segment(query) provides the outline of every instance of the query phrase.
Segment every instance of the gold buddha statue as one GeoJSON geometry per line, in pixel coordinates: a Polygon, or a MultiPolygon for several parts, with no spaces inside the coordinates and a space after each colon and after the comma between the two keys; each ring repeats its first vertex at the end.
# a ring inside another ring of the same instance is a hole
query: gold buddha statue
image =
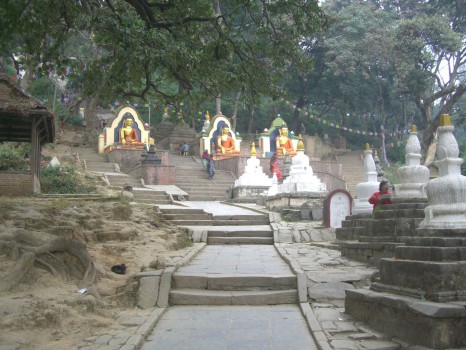
{"type": "Polygon", "coordinates": [[[235,142],[233,138],[229,135],[229,127],[225,125],[222,129],[222,135],[217,137],[217,153],[226,154],[237,154],[240,152],[235,150],[235,142]]]}
{"type": "Polygon", "coordinates": [[[279,155],[288,155],[286,154],[292,155],[290,156],[296,155],[296,151],[294,150],[292,141],[288,136],[288,129],[286,126],[282,126],[279,130],[280,135],[276,139],[276,154],[279,155]]]}
{"type": "Polygon", "coordinates": [[[132,126],[133,120],[128,118],[124,120],[123,125],[120,130],[120,143],[124,145],[142,145],[142,144],[139,140],[137,132],[132,126]]]}

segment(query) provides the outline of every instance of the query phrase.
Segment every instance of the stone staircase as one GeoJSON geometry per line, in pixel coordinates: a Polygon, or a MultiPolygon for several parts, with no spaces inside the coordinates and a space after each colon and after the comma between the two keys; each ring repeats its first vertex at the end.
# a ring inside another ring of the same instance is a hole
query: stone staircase
{"type": "Polygon", "coordinates": [[[169,196],[163,191],[157,191],[144,187],[140,180],[132,176],[117,171],[117,166],[113,163],[109,163],[106,155],[99,154],[95,149],[86,147],[75,147],[71,149],[72,153],[77,154],[79,160],[87,171],[99,173],[108,180],[109,185],[113,187],[120,187],[131,186],[133,190],[134,200],[141,203],[154,204],[169,204],[172,202],[169,196]]]}
{"type": "Polygon", "coordinates": [[[427,200],[423,199],[398,199],[394,198],[391,204],[383,205],[381,210],[375,213],[373,218],[360,216],[355,218],[351,217],[347,217],[342,228],[336,229],[336,236],[339,241],[342,256],[372,265],[377,266],[382,258],[393,258],[396,246],[404,245],[404,242],[412,237],[417,235],[417,229],[420,223],[424,218],[424,210],[427,204],[427,200]]]}
{"type": "Polygon", "coordinates": [[[184,227],[192,230],[207,231],[207,243],[213,245],[257,244],[273,244],[273,232],[270,227],[268,217],[264,215],[213,215],[201,209],[188,208],[184,207],[176,208],[165,208],[161,207],[160,209],[164,219],[176,225],[184,227]]]}
{"type": "Polygon", "coordinates": [[[341,155],[335,156],[338,163],[342,164],[342,169],[343,177],[347,184],[347,189],[354,199],[356,195],[356,186],[358,183],[365,182],[364,164],[362,156],[364,151],[349,151],[341,155]]]}
{"type": "Polygon", "coordinates": [[[172,283],[173,288],[170,292],[169,300],[171,305],[269,305],[297,303],[297,280],[295,275],[291,273],[287,275],[272,275],[238,274],[231,275],[225,274],[191,274],[180,272],[173,274],[172,283]]]}
{"type": "Polygon", "coordinates": [[[172,276],[172,288],[169,294],[169,304],[174,305],[264,305],[297,303],[298,299],[297,284],[297,278],[278,254],[274,246],[262,246],[250,249],[251,245],[237,245],[235,246],[207,246],[188,266],[179,268],[172,276]]]}
{"type": "Polygon", "coordinates": [[[229,199],[229,193],[231,188],[234,184],[235,179],[234,175],[230,172],[222,170],[216,170],[213,180],[208,180],[208,176],[204,169],[200,159],[193,157],[183,157],[171,152],[169,155],[169,164],[176,166],[175,177],[175,185],[189,194],[189,200],[194,201],[223,201],[229,199]]]}
{"type": "Polygon", "coordinates": [[[179,268],[172,276],[172,285],[169,296],[169,305],[263,305],[297,303],[298,297],[296,276],[290,270],[284,271],[282,266],[278,267],[276,271],[273,265],[276,258],[289,269],[285,262],[280,259],[273,245],[273,232],[269,224],[269,219],[267,215],[254,214],[214,215],[201,209],[185,208],[166,208],[160,207],[162,214],[165,219],[194,231],[198,230],[207,235],[207,250],[217,246],[219,253],[207,259],[207,268],[203,270],[202,263],[197,261],[197,257],[186,267],[179,268]],[[220,259],[216,262],[215,258],[220,257],[223,247],[231,247],[231,249],[241,249],[246,246],[250,247],[254,246],[259,247],[256,254],[244,259],[234,254],[220,259]],[[271,272],[259,271],[263,256],[263,247],[269,247],[270,253],[266,253],[265,259],[271,258],[267,267],[271,272]],[[231,272],[228,268],[231,264],[245,267],[244,272],[231,272]],[[232,264],[231,259],[235,260],[232,264]]]}

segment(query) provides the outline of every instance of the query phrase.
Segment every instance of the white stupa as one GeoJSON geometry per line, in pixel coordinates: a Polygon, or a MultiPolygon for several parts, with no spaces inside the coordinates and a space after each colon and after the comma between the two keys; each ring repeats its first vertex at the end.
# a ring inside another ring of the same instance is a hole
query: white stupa
{"type": "Polygon", "coordinates": [[[326,184],[321,182],[319,178],[314,174],[311,165],[310,167],[309,157],[304,154],[304,147],[301,136],[300,134],[297,149],[297,154],[292,159],[292,164],[290,168],[289,176],[282,182],[284,183],[278,185],[278,193],[288,193],[309,192],[322,193],[326,192],[326,184]]]}
{"type": "Polygon", "coordinates": [[[372,151],[369,147],[369,144],[365,144],[364,158],[365,182],[357,184],[356,189],[356,196],[353,200],[352,214],[371,214],[373,210],[373,206],[368,201],[371,195],[379,189],[379,183],[377,179],[377,175],[376,166],[372,155],[372,151]]]}
{"type": "Polygon", "coordinates": [[[440,123],[437,130],[438,134],[438,141],[436,154],[437,160],[433,163],[439,169],[439,177],[428,182],[426,186],[427,197],[429,204],[425,209],[425,218],[420,224],[420,228],[447,229],[466,229],[466,177],[461,175],[461,166],[464,160],[459,157],[459,149],[458,144],[453,134],[454,127],[451,124],[450,115],[444,114],[440,116],[440,123]]]}
{"type": "Polygon", "coordinates": [[[267,193],[267,196],[275,196],[278,192],[278,180],[276,174],[277,173],[273,173],[272,182],[272,184],[267,193]]]}
{"type": "Polygon", "coordinates": [[[272,178],[269,178],[264,172],[260,164],[260,160],[256,158],[257,153],[255,147],[255,143],[252,143],[251,152],[251,157],[247,160],[247,164],[244,172],[235,182],[234,186],[236,187],[240,186],[263,187],[268,187],[272,186],[272,178]]]}
{"type": "Polygon", "coordinates": [[[394,186],[393,198],[426,198],[425,186],[429,180],[430,176],[429,169],[425,166],[420,165],[421,155],[421,148],[418,137],[417,128],[415,125],[411,125],[410,134],[405,149],[405,157],[406,165],[397,169],[397,177],[400,183],[395,185],[394,186]]]}

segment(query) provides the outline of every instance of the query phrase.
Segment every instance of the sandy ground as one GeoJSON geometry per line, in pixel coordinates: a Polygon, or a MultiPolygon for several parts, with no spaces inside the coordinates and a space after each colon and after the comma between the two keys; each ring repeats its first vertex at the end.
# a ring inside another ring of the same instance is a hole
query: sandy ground
{"type": "Polygon", "coordinates": [[[117,315],[122,311],[134,309],[137,302],[134,275],[142,270],[163,267],[168,260],[177,260],[189,250],[186,232],[160,218],[153,207],[133,204],[118,200],[93,200],[20,198],[16,199],[3,197],[0,201],[0,281],[5,281],[10,270],[14,268],[28,243],[19,242],[19,254],[14,254],[11,245],[5,243],[11,242],[11,238],[20,234],[33,237],[43,244],[61,236],[70,237],[85,243],[97,271],[95,282],[96,293],[79,293],[79,286],[84,270],[77,259],[68,253],[54,252],[37,256],[55,267],[56,275],[47,267],[36,261],[19,283],[10,290],[0,292],[0,349],[65,349],[77,344],[87,337],[104,332],[115,324],[117,315]],[[127,266],[126,274],[122,275],[111,272],[111,266],[123,263],[127,266]]]}

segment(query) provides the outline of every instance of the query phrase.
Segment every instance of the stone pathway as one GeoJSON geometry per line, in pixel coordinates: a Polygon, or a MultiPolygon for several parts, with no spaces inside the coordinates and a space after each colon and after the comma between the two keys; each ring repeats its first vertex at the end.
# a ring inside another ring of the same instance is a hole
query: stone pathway
{"type": "MultiPolygon", "coordinates": [[[[292,270],[305,276],[309,301],[298,305],[254,306],[172,306],[166,309],[134,310],[119,318],[122,327],[88,339],[78,346],[79,349],[121,349],[125,350],[150,349],[172,350],[185,349],[270,349],[369,350],[422,349],[389,339],[354,320],[344,312],[345,289],[369,286],[371,277],[377,270],[361,263],[344,258],[330,243],[335,239],[333,230],[320,228],[318,222],[299,222],[289,223],[280,221],[272,224],[275,233],[282,243],[275,244],[280,255],[292,270]],[[295,240],[302,243],[290,243],[295,240]],[[314,243],[303,243],[312,240],[314,243]]],[[[207,211],[226,210],[228,206],[220,206],[203,204],[207,211]]],[[[261,246],[265,249],[273,249],[273,246],[261,246]]],[[[226,251],[219,252],[220,255],[228,255],[226,251]]]]}

